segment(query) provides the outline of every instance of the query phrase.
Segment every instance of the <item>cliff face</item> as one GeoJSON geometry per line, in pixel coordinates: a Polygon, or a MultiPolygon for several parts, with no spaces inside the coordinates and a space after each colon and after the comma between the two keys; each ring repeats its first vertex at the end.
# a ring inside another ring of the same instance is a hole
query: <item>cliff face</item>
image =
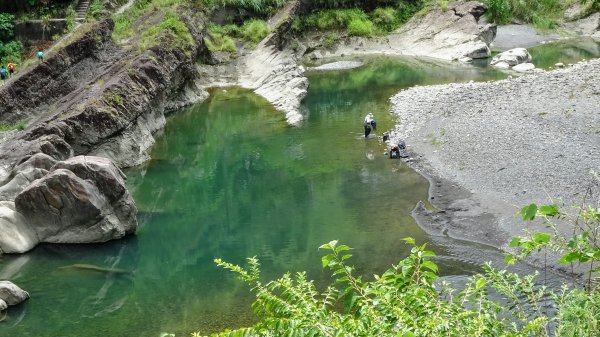
{"type": "MultiPolygon", "coordinates": [[[[31,127],[0,144],[0,160],[5,176],[18,161],[35,153],[42,152],[60,160],[76,155],[102,153],[112,159],[122,168],[141,163],[146,159],[146,152],[153,142],[152,133],[163,126],[166,102],[175,100],[194,79],[194,62],[198,48],[191,53],[184,51],[168,37],[161,39],[159,44],[142,53],[116,45],[110,38],[114,24],[110,19],[94,25],[90,30],[36,67],[16,78],[0,90],[0,120],[11,123],[26,119],[31,127]],[[132,132],[142,137],[131,137],[132,132]]],[[[197,46],[202,46],[202,22],[182,16],[197,46]]],[[[0,172],[0,182],[3,176],[0,172]]]]}
{"type": "MultiPolygon", "coordinates": [[[[113,162],[120,168],[139,164],[148,159],[148,151],[154,142],[153,134],[164,126],[166,112],[198,97],[193,84],[196,77],[195,59],[203,49],[204,23],[202,17],[185,8],[180,8],[177,13],[178,20],[184,23],[192,39],[190,48],[183,47],[175,35],[163,32],[153,39],[154,46],[142,52],[136,40],[126,44],[116,44],[111,38],[114,25],[111,19],[97,23],[43,62],[11,79],[0,91],[0,121],[11,123],[25,120],[29,126],[23,131],[13,131],[0,137],[0,204],[0,235],[0,252],[25,252],[39,242],[96,242],[116,238],[135,232],[137,226],[135,205],[119,175],[93,174],[82,180],[73,169],[59,167],[61,162],[41,165],[37,158],[47,158],[43,163],[61,161],[65,163],[74,156],[87,155],[93,157],[78,157],[80,161],[111,167],[113,162]],[[82,214],[84,218],[72,226],[63,226],[71,217],[55,221],[58,225],[51,235],[45,235],[47,215],[57,213],[62,214],[82,214]],[[23,202],[36,199],[29,196],[38,190],[43,192],[44,200],[50,200],[49,206],[43,209],[32,211],[29,206],[40,206],[41,202],[23,202]],[[84,228],[105,228],[104,223],[110,223],[111,233],[98,232],[96,237],[78,236],[72,233],[87,233],[84,228]],[[101,189],[110,185],[121,186],[125,191],[117,198],[110,195],[114,189],[101,189]],[[114,208],[127,210],[126,216],[114,217],[114,208]],[[88,205],[88,214],[83,214],[82,205],[88,205]],[[97,158],[92,155],[98,155],[109,159],[97,158]]],[[[153,23],[162,21],[162,13],[154,12],[153,23]]]]}

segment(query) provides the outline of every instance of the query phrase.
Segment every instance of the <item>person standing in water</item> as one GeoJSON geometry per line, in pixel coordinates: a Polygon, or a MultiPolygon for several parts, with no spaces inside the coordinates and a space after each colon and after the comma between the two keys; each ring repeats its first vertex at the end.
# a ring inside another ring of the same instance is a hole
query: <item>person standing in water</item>
{"type": "Polygon", "coordinates": [[[366,139],[371,132],[372,128],[372,122],[374,121],[373,116],[370,112],[365,118],[364,121],[364,131],[365,137],[366,139]]]}

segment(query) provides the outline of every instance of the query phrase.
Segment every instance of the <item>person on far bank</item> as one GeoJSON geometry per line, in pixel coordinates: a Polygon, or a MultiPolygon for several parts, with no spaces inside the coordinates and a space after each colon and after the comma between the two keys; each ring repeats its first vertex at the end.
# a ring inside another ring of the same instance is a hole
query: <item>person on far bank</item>
{"type": "Polygon", "coordinates": [[[8,66],[9,78],[12,77],[15,69],[15,64],[11,62],[12,63],[8,63],[8,66]]]}
{"type": "Polygon", "coordinates": [[[39,51],[37,54],[38,60],[41,62],[43,62],[43,58],[44,54],[43,51],[39,51]]]}
{"type": "Polygon", "coordinates": [[[5,84],[5,81],[8,75],[8,72],[4,65],[2,65],[0,69],[0,78],[5,84]]]}

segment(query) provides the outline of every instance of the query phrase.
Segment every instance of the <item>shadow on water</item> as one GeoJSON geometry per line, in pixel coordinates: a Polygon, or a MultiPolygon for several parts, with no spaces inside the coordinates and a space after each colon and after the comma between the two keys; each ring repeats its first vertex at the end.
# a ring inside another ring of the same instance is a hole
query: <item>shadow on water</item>
{"type": "Polygon", "coordinates": [[[219,257],[235,263],[242,263],[247,256],[258,256],[262,262],[265,280],[286,272],[305,270],[319,285],[329,281],[329,274],[321,269],[318,245],[336,239],[355,248],[353,261],[361,275],[380,273],[408,253],[400,238],[412,235],[419,242],[430,242],[431,249],[437,252],[444,275],[468,275],[479,271],[479,264],[486,259],[500,262],[501,256],[495,249],[440,237],[428,237],[409,216],[417,201],[427,199],[428,182],[399,161],[389,160],[383,153],[382,133],[393,128],[396,122],[389,112],[389,97],[398,90],[412,86],[452,82],[496,80],[506,76],[490,69],[410,59],[368,58],[364,66],[355,70],[308,73],[311,85],[303,106],[306,119],[302,127],[291,128],[286,125],[283,116],[262,98],[239,88],[215,89],[209,99],[170,118],[163,135],[158,139],[148,164],[127,172],[128,182],[139,209],[140,229],[135,237],[99,245],[42,245],[26,255],[1,257],[0,279],[10,279],[29,291],[32,298],[23,305],[10,310],[0,329],[1,336],[158,336],[165,331],[182,337],[194,331],[205,333],[252,324],[254,320],[250,305],[252,299],[247,289],[229,273],[216,267],[212,259],[219,257]],[[374,113],[379,128],[367,139],[362,135],[362,119],[367,112],[374,113]]]}

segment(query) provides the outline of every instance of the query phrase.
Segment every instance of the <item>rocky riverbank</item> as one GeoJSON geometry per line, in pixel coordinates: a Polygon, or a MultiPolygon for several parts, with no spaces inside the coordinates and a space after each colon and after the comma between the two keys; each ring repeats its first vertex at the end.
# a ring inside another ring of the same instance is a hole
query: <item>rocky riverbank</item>
{"type": "Polygon", "coordinates": [[[354,55],[394,55],[423,56],[446,60],[485,58],[491,56],[490,45],[496,34],[496,25],[479,21],[488,8],[478,1],[457,1],[449,4],[447,9],[436,7],[423,16],[415,16],[399,29],[384,37],[373,38],[353,37],[348,37],[330,47],[324,45],[311,36],[309,41],[302,41],[298,53],[308,60],[354,55]]]}
{"type": "Polygon", "coordinates": [[[592,179],[590,170],[600,171],[600,115],[597,110],[600,105],[600,59],[576,64],[572,67],[489,83],[469,83],[409,88],[392,97],[392,112],[398,115],[400,123],[395,130],[396,137],[405,140],[411,154],[408,164],[431,180],[430,202],[442,212],[429,211],[421,205],[415,209],[415,216],[428,232],[504,247],[511,236],[521,235],[524,225],[515,214],[524,205],[530,203],[555,203],[569,205],[580,203],[592,179]]]}

